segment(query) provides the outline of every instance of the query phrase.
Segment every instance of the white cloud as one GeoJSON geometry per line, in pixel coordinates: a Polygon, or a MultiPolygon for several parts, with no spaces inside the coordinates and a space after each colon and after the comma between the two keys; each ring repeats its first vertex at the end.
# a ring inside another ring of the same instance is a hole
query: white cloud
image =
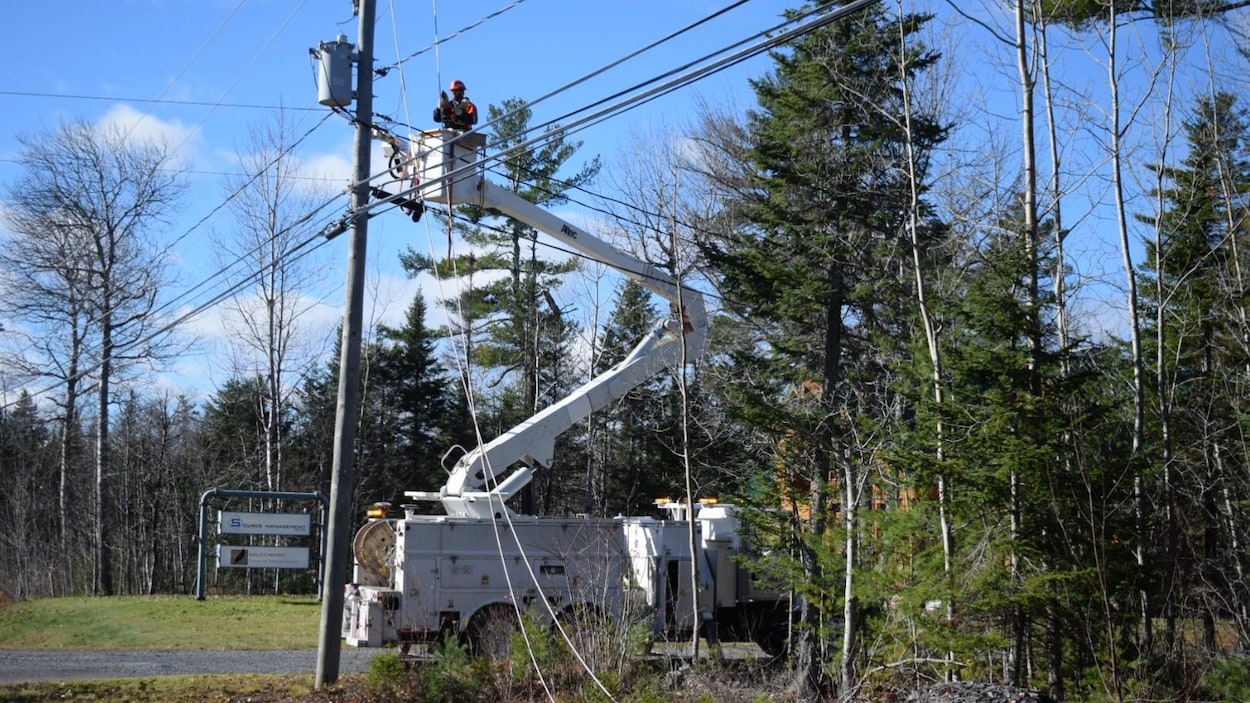
{"type": "Polygon", "coordinates": [[[316,179],[319,188],[323,188],[327,183],[332,187],[340,186],[345,187],[351,183],[354,168],[350,160],[337,153],[327,153],[300,160],[296,169],[301,178],[316,179]]]}
{"type": "Polygon", "coordinates": [[[116,128],[133,140],[167,146],[175,162],[182,164],[193,163],[201,145],[201,131],[198,126],[188,127],[178,120],[166,121],[147,113],[141,112],[126,104],[118,104],[109,110],[99,121],[100,126],[106,128],[116,128]]]}

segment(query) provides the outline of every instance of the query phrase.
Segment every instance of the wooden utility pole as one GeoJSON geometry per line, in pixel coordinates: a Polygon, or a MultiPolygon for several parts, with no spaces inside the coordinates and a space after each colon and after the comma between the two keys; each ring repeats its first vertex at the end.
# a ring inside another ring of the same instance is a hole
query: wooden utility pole
{"type": "Polygon", "coordinates": [[[352,214],[347,285],[347,301],[342,328],[340,367],[330,499],[330,511],[327,529],[328,540],[315,686],[320,688],[334,683],[338,679],[341,649],[341,628],[347,568],[351,567],[349,530],[352,524],[351,515],[355,430],[359,389],[359,373],[363,319],[363,298],[366,255],[370,171],[372,104],[372,50],[374,27],[374,0],[353,0],[353,9],[358,18],[355,166],[352,194],[352,214]]]}

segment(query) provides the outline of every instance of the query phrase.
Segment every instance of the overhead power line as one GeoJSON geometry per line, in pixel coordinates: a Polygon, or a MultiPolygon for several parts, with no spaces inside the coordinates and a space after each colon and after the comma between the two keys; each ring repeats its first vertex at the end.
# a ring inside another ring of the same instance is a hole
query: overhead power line
{"type": "Polygon", "coordinates": [[[237,108],[244,109],[273,110],[308,111],[322,112],[323,107],[296,107],[277,105],[273,105],[184,100],[157,98],[143,98],[127,96],[109,96],[28,91],[0,90],[0,95],[54,99],[65,99],[103,101],[149,104],[182,105],[187,106],[237,108]]]}
{"type": "MultiPolygon", "coordinates": [[[[522,136],[537,134],[507,149],[486,156],[479,163],[457,169],[443,176],[440,180],[464,177],[479,166],[501,162],[511,155],[536,146],[554,134],[571,135],[734,66],[874,4],[880,0],[856,0],[832,10],[812,10],[689,62],[678,68],[667,71],[607,97],[530,128],[522,136]],[[560,121],[586,112],[607,103],[611,103],[589,114],[561,125],[560,121]],[[760,40],[723,58],[718,57],[753,40],[760,40]],[[672,77],[681,70],[687,72],[672,77]]],[[[523,105],[518,110],[526,109],[583,81],[580,77],[560,88],[523,105]]],[[[399,192],[396,196],[405,196],[419,189],[415,187],[399,192]]],[[[384,201],[364,206],[368,211],[389,202],[384,201]]],[[[371,180],[387,172],[381,170],[371,176],[371,180]]],[[[478,131],[493,123],[486,123],[478,131]]],[[[419,187],[429,187],[428,182],[419,187]]]]}
{"type": "Polygon", "coordinates": [[[515,0],[514,2],[479,19],[445,37],[440,38],[428,45],[400,59],[393,64],[375,69],[374,73],[379,76],[386,76],[390,70],[401,66],[406,62],[424,53],[440,46],[444,43],[459,36],[504,13],[524,3],[526,0],[515,0]]]}
{"type": "MultiPolygon", "coordinates": [[[[527,134],[549,129],[564,134],[573,134],[615,116],[786,43],[797,37],[871,5],[879,0],[858,0],[828,12],[821,10],[819,16],[806,20],[818,11],[810,11],[678,67],[528,130],[527,134]],[[555,125],[558,121],[593,109],[618,98],[619,101],[563,126],[555,125]],[[715,62],[711,59],[760,37],[770,37],[715,62]],[[682,71],[687,72],[648,90],[643,89],[682,71]]],[[[253,274],[148,336],[145,341],[155,338],[218,303],[254,279],[257,274],[253,274]]],[[[132,102],[179,104],[260,109],[320,110],[325,108],[285,108],[278,106],[171,100],[129,98],[132,102]]],[[[0,90],[0,94],[32,97],[104,100],[122,100],[126,98],[0,90]]],[[[531,147],[550,136],[550,131],[541,131],[540,135],[529,139],[507,150],[485,157],[484,163],[498,162],[517,151],[531,147]]],[[[293,255],[305,256],[324,245],[326,240],[316,247],[308,248],[323,233],[319,233],[293,246],[282,258],[293,255]]],[[[569,86],[576,85],[642,53],[642,49],[574,81],[569,86]]],[[[384,208],[392,209],[395,205],[388,199],[368,204],[363,210],[376,210],[369,215],[375,215],[384,208]]],[[[224,273],[219,270],[174,300],[182,299],[224,273]]],[[[307,223],[330,203],[325,203],[298,219],[292,227],[307,223]]],[[[706,18],[646,47],[651,48],[705,22],[706,18]]],[[[564,90],[566,86],[526,103],[522,109],[526,109],[564,90]]],[[[54,391],[61,383],[40,390],[40,394],[54,391]]],[[[460,170],[445,176],[451,179],[463,175],[460,170]]],[[[741,5],[742,1],[733,3],[730,7],[741,5]]],[[[83,377],[93,370],[82,371],[83,377]]],[[[348,120],[359,119],[348,114],[348,120]]],[[[161,307],[168,310],[171,302],[161,307]]],[[[229,202],[229,198],[213,211],[229,202]]],[[[525,0],[519,0],[506,10],[525,0]]],[[[349,212],[344,219],[354,216],[349,212]]],[[[192,230],[203,224],[202,220],[192,230]]]]}

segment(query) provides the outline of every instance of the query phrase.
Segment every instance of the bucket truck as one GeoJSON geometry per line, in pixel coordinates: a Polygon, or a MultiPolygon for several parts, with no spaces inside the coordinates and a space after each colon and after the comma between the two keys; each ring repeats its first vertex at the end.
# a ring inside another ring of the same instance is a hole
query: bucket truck
{"type": "Polygon", "coordinates": [[[430,645],[450,633],[477,651],[502,652],[523,611],[544,625],[577,617],[642,619],[656,639],[684,637],[701,627],[710,639],[755,641],[767,652],[777,654],[787,641],[790,607],[786,596],[756,587],[740,561],[751,549],[742,539],[734,505],[667,503],[660,505],[668,517],[619,517],[612,520],[538,517],[516,513],[505,502],[528,485],[535,471],[552,463],[556,438],[592,413],[604,408],[657,374],[700,356],[708,331],[702,295],[656,267],[619,250],[486,179],[484,165],[485,135],[446,129],[422,132],[407,155],[390,142],[391,173],[413,186],[390,200],[412,208],[425,201],[451,205],[472,203],[522,221],[592,259],[615,268],[670,302],[671,312],[620,362],[557,402],[460,458],[439,491],[408,491],[403,518],[380,517],[365,524],[354,539],[355,577],[347,587],[342,635],[354,647],[430,645]],[[420,514],[421,502],[440,503],[444,514],[420,514]]]}

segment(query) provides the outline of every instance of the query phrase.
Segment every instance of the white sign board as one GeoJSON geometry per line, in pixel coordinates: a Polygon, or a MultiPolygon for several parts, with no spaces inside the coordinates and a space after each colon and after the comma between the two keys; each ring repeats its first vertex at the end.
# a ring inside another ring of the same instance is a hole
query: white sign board
{"type": "Polygon", "coordinates": [[[276,568],[307,569],[309,565],[309,548],[270,547],[217,545],[218,566],[225,568],[276,568]]]}
{"type": "Polygon", "coordinates": [[[310,534],[311,524],[311,514],[229,512],[219,510],[219,532],[223,534],[255,534],[305,536],[310,534]]]}

